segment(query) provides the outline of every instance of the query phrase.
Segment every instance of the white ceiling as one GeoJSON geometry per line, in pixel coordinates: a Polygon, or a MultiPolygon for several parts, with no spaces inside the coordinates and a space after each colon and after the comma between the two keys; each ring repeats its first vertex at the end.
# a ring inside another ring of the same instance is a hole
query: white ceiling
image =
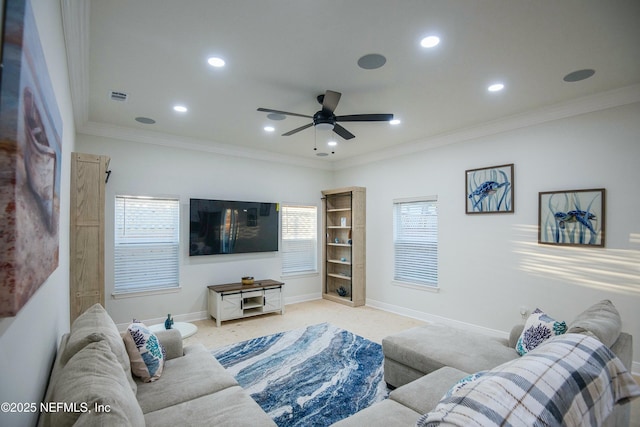
{"type": "Polygon", "coordinates": [[[341,161],[430,140],[511,117],[520,117],[605,92],[625,93],[640,84],[640,0],[324,0],[232,0],[63,0],[63,13],[77,131],[97,134],[126,135],[131,139],[221,150],[326,162],[341,161]],[[383,123],[342,123],[357,137],[347,142],[339,138],[335,154],[320,159],[315,153],[332,151],[326,145],[327,133],[310,128],[287,138],[279,135],[310,122],[309,118],[291,117],[274,122],[256,108],[263,107],[311,115],[321,108],[315,97],[328,89],[343,93],[335,114],[392,113],[403,122],[398,127],[383,123]],[[367,71],[358,67],[358,58],[369,53],[383,54],[388,61],[382,68],[367,71]],[[595,69],[595,76],[580,82],[563,82],[566,73],[585,68],[595,69]],[[419,46],[421,38],[432,33],[441,37],[440,45],[430,51],[419,46]],[[228,65],[217,70],[206,64],[210,55],[223,57],[228,65]],[[499,80],[506,85],[501,93],[489,93],[486,86],[499,80]],[[127,103],[110,100],[111,90],[128,93],[127,103]],[[190,108],[186,114],[175,113],[172,108],[177,102],[190,108]],[[134,121],[137,116],[152,118],[157,122],[150,126],[134,121]],[[262,128],[269,124],[277,129],[269,135],[262,128]]]}

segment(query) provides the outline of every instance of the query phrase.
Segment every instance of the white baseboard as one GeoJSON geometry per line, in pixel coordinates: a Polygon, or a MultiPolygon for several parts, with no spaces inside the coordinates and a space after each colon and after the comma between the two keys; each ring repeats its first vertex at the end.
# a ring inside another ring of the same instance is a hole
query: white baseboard
{"type": "MultiPolygon", "coordinates": [[[[210,318],[208,311],[197,312],[182,314],[177,314],[172,316],[175,322],[189,322],[201,320],[206,320],[210,318]]],[[[292,297],[285,298],[284,304],[286,305],[321,299],[322,295],[319,293],[308,294],[292,297]]],[[[156,324],[163,324],[167,317],[157,317],[159,318],[142,319],[138,319],[143,323],[148,326],[156,324]]],[[[130,323],[117,324],[118,329],[122,331],[126,330],[130,323]]]]}
{"type": "Polygon", "coordinates": [[[299,296],[285,298],[285,302],[284,300],[285,305],[293,304],[310,301],[322,299],[322,295],[319,291],[318,293],[307,294],[299,296]]]}
{"type": "MultiPolygon", "coordinates": [[[[209,315],[207,311],[201,311],[197,312],[177,315],[172,315],[173,320],[176,322],[190,322],[200,320],[205,320],[209,318],[209,315]]],[[[156,324],[163,324],[167,317],[160,317],[162,318],[138,319],[143,323],[148,326],[156,324]]],[[[120,331],[124,331],[129,326],[130,322],[129,323],[117,324],[117,326],[120,331]]]]}
{"type": "Polygon", "coordinates": [[[499,338],[508,338],[509,334],[509,331],[502,331],[484,327],[440,316],[422,312],[370,299],[367,299],[366,304],[371,307],[427,322],[447,325],[499,338]]]}
{"type": "MultiPolygon", "coordinates": [[[[502,338],[508,338],[510,332],[492,329],[452,319],[394,305],[371,299],[366,299],[366,305],[374,308],[393,313],[427,322],[447,325],[476,332],[495,337],[502,338]]],[[[174,321],[187,322],[210,319],[207,310],[198,312],[183,314],[173,316],[174,321]]],[[[309,301],[321,299],[322,293],[313,293],[299,296],[285,298],[285,305],[294,304],[309,301]]],[[[165,322],[166,317],[158,318],[140,320],[147,325],[151,325],[165,322]]],[[[640,376],[640,362],[632,361],[632,373],[637,376],[640,376]]],[[[124,332],[130,323],[116,324],[119,330],[124,332]]]]}
{"type": "MultiPolygon", "coordinates": [[[[501,331],[463,322],[406,308],[370,299],[367,298],[366,305],[381,310],[386,311],[427,322],[443,324],[460,328],[500,338],[508,338],[510,332],[501,331]]],[[[632,374],[636,376],[640,377],[640,362],[632,361],[632,374]]]]}

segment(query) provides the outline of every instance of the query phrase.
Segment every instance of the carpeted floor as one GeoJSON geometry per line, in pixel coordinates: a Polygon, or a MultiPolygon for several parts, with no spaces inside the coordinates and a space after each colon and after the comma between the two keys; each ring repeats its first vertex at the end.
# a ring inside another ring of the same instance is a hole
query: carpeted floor
{"type": "Polygon", "coordinates": [[[328,323],[322,323],[290,331],[253,339],[214,350],[212,353],[250,395],[272,418],[280,426],[327,426],[387,397],[388,391],[384,382],[382,367],[383,357],[380,345],[328,323]]]}

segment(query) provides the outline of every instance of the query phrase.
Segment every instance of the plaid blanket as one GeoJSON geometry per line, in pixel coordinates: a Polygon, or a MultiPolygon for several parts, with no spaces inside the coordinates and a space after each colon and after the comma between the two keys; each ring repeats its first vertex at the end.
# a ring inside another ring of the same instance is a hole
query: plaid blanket
{"type": "Polygon", "coordinates": [[[417,423],[418,427],[449,426],[598,426],[612,413],[615,404],[624,403],[640,395],[640,388],[623,364],[610,349],[593,337],[580,334],[566,334],[551,338],[523,357],[503,364],[458,387],[442,399],[433,411],[422,416],[417,423]]]}

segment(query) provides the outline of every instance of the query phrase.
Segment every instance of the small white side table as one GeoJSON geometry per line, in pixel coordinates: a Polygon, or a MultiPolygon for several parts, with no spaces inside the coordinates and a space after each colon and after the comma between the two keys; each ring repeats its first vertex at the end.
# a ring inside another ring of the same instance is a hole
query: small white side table
{"type": "MultiPolygon", "coordinates": [[[[174,322],[173,329],[177,329],[180,332],[182,339],[188,338],[196,333],[198,329],[196,325],[186,322],[174,322]]],[[[157,324],[149,326],[149,329],[153,332],[157,332],[163,330],[165,330],[164,323],[160,323],[162,324],[157,324]]]]}

